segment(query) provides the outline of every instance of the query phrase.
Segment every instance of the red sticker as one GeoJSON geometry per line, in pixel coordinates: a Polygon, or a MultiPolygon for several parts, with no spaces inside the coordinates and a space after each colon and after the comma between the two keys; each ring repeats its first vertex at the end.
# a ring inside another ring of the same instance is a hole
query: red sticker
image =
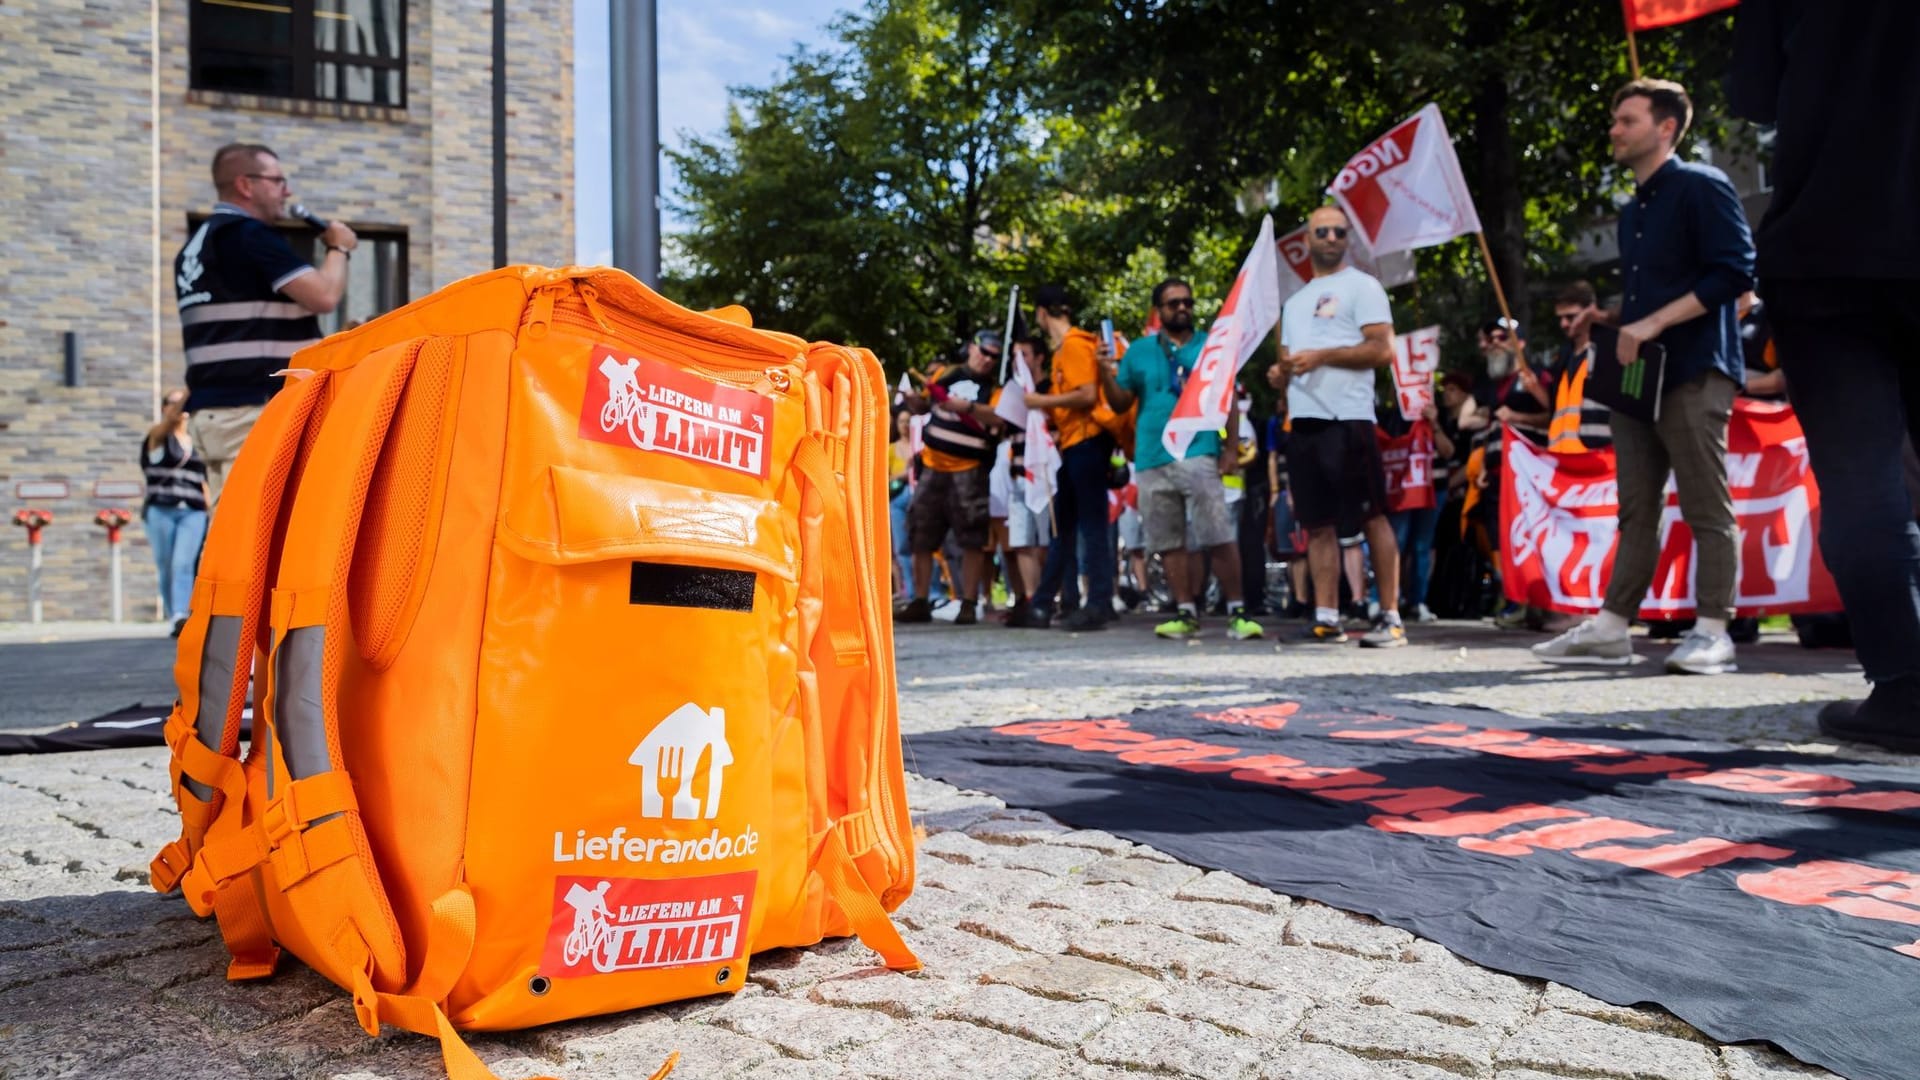
{"type": "Polygon", "coordinates": [[[603,346],[592,355],[578,431],[583,438],[647,451],[665,453],[763,478],[769,473],[768,439],[773,419],[773,400],[757,393],[717,384],[663,362],[621,355],[603,346]]]}
{"type": "Polygon", "coordinates": [[[658,880],[563,875],[556,880],[553,913],[541,972],[552,977],[579,977],[620,971],[691,966],[739,959],[745,952],[745,938],[757,874],[756,870],[701,877],[658,880]]]}

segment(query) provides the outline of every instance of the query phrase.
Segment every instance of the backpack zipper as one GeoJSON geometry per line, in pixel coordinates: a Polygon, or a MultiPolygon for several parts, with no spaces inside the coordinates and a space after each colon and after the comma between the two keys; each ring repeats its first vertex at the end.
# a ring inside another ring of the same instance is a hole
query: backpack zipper
{"type": "Polygon", "coordinates": [[[641,323],[599,303],[597,290],[588,283],[572,280],[542,287],[536,292],[527,323],[528,336],[537,339],[545,334],[544,326],[562,326],[637,351],[665,352],[673,363],[715,381],[759,393],[790,394],[792,378],[785,369],[798,363],[796,358],[780,359],[773,350],[755,350],[695,337],[649,323],[641,323]],[[721,365],[693,357],[694,350],[740,358],[738,365],[721,365]],[[785,378],[773,378],[776,371],[785,378]]]}

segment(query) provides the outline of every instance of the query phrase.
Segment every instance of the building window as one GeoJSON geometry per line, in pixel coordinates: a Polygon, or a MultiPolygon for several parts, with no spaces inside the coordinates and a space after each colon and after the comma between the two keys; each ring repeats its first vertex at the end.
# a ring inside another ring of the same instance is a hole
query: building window
{"type": "MultiPolygon", "coordinates": [[[[318,317],[323,334],[329,335],[357,325],[406,304],[409,300],[408,279],[408,231],[404,225],[351,223],[359,242],[349,261],[347,288],[335,311],[318,317]]],[[[318,233],[303,222],[283,221],[275,225],[297,255],[319,267],[325,252],[318,233]]],[[[188,236],[209,217],[203,212],[188,214],[188,236]]]]}
{"type": "Polygon", "coordinates": [[[399,107],[406,106],[405,0],[191,0],[190,47],[192,88],[202,90],[399,107]]]}

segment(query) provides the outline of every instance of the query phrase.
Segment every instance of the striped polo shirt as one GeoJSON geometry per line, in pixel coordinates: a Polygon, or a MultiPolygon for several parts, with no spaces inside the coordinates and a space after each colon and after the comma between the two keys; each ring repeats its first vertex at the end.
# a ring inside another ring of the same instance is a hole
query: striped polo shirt
{"type": "Polygon", "coordinates": [[[279,292],[288,282],[316,270],[295,253],[278,231],[232,204],[218,203],[207,220],[197,227],[173,263],[187,367],[188,410],[264,404],[281,382],[273,376],[295,352],[321,339],[317,316],[279,292]]]}

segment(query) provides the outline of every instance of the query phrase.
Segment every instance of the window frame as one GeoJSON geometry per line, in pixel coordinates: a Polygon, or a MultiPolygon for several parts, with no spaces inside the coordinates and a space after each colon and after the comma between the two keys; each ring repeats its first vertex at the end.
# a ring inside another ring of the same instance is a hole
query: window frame
{"type": "MultiPolygon", "coordinates": [[[[249,55],[288,60],[292,82],[286,99],[352,106],[405,109],[409,98],[409,67],[408,0],[394,0],[398,19],[399,57],[378,57],[320,49],[317,44],[318,13],[315,0],[279,0],[265,5],[234,0],[191,0],[189,11],[189,87],[193,90],[217,93],[256,93],[227,86],[208,85],[202,72],[202,53],[216,47],[203,40],[204,34],[200,13],[206,5],[284,8],[289,16],[289,47],[255,45],[244,50],[249,55]],[[323,63],[374,69],[377,75],[398,72],[398,100],[390,102],[359,102],[341,96],[320,96],[317,66],[323,63]]],[[[266,97],[281,97],[277,94],[260,94],[266,97]]],[[[238,51],[229,46],[219,46],[229,51],[238,51]]]]}

